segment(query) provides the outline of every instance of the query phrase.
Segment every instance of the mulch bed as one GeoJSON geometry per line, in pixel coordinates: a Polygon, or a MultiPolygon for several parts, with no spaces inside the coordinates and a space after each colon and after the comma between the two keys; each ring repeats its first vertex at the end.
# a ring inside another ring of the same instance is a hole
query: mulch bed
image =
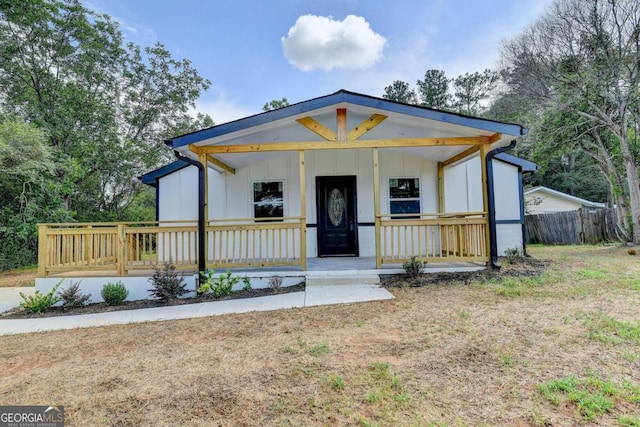
{"type": "MultiPolygon", "coordinates": [[[[294,286],[282,287],[276,290],[270,289],[256,289],[249,291],[242,290],[233,292],[227,296],[216,298],[211,294],[190,298],[177,299],[166,302],[162,302],[158,300],[142,300],[128,301],[116,306],[110,306],[105,303],[94,303],[75,308],[53,307],[42,313],[29,313],[20,307],[0,313],[0,319],[44,318],[49,317],[97,313],[159,307],[236,299],[249,298],[304,291],[304,282],[294,286]]],[[[541,274],[549,265],[550,261],[526,257],[517,259],[514,263],[501,262],[502,268],[498,270],[486,268],[482,270],[470,272],[446,272],[425,274],[412,278],[404,274],[394,275],[380,275],[381,285],[388,288],[401,287],[418,287],[432,285],[443,285],[453,283],[464,283],[483,282],[492,278],[505,277],[529,277],[541,274]]]]}
{"type": "Polygon", "coordinates": [[[506,260],[500,260],[501,269],[494,269],[488,268],[476,271],[464,272],[445,272],[425,274],[412,278],[404,274],[394,275],[381,275],[380,280],[382,285],[389,288],[398,287],[420,287],[430,285],[438,285],[454,283],[462,283],[467,284],[475,282],[484,282],[493,278],[506,277],[531,277],[539,275],[547,269],[550,264],[550,260],[544,260],[528,257],[522,257],[509,264],[506,260]]]}
{"type": "Polygon", "coordinates": [[[100,313],[107,312],[140,309],[161,307],[208,302],[228,300],[259,297],[305,291],[304,282],[293,286],[282,287],[278,289],[269,289],[271,288],[234,291],[228,295],[216,299],[212,294],[208,294],[190,298],[183,298],[175,299],[165,302],[157,300],[140,300],[126,301],[119,305],[114,306],[110,306],[105,303],[93,303],[80,307],[71,308],[63,307],[53,307],[41,313],[28,313],[21,306],[7,311],[0,314],[0,319],[12,319],[41,318],[74,315],[100,313]]]}

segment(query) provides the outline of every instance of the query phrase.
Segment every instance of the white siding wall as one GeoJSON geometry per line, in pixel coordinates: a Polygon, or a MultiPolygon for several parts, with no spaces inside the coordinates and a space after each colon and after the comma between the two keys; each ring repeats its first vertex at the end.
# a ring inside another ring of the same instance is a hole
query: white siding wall
{"type": "MultiPolygon", "coordinates": [[[[483,193],[481,179],[481,167],[480,158],[477,156],[467,161],[445,169],[444,176],[445,212],[483,211],[483,193]]],[[[493,164],[495,198],[496,220],[520,220],[520,203],[518,171],[516,167],[494,159],[493,164]]],[[[521,224],[498,224],[496,228],[498,253],[502,255],[505,249],[514,247],[523,248],[521,224]]]]}
{"type": "MultiPolygon", "coordinates": [[[[494,159],[493,163],[496,217],[496,221],[507,220],[520,220],[521,212],[519,173],[517,167],[494,159]]],[[[522,224],[496,224],[497,244],[498,254],[503,256],[505,249],[518,248],[521,252],[523,248],[522,233],[522,224]]]]}
{"type": "Polygon", "coordinates": [[[520,189],[518,173],[518,168],[509,164],[500,161],[494,160],[493,165],[495,198],[496,220],[513,220],[520,219],[520,189]]]}
{"type": "Polygon", "coordinates": [[[159,189],[158,212],[158,219],[162,221],[187,219],[188,220],[198,220],[198,169],[194,166],[189,166],[161,178],[158,183],[159,189]]]}
{"type": "MultiPolygon", "coordinates": [[[[252,183],[256,181],[284,180],[284,216],[300,216],[298,152],[271,157],[265,161],[237,168],[235,175],[209,170],[209,217],[213,219],[234,218],[251,218],[253,214],[252,183]]],[[[305,156],[306,176],[306,208],[307,224],[317,224],[316,197],[316,176],[356,175],[358,223],[374,223],[372,154],[370,150],[334,150],[330,151],[308,151],[305,156]]],[[[380,150],[380,197],[382,213],[389,213],[388,178],[420,178],[421,212],[438,212],[437,163],[422,158],[403,156],[390,150],[380,150]]],[[[445,212],[483,211],[480,159],[476,157],[468,161],[446,169],[444,174],[445,212]]],[[[197,167],[190,166],[160,179],[159,220],[185,219],[197,219],[197,167]]],[[[498,219],[519,219],[517,168],[495,161],[494,166],[497,198],[496,202],[498,219]]],[[[364,225],[358,227],[359,239],[359,252],[361,257],[375,257],[374,226],[364,225]]],[[[498,241],[500,250],[522,244],[521,234],[516,233],[512,224],[500,226],[498,241]]],[[[307,256],[317,257],[317,229],[311,226],[307,231],[307,256]]]]}

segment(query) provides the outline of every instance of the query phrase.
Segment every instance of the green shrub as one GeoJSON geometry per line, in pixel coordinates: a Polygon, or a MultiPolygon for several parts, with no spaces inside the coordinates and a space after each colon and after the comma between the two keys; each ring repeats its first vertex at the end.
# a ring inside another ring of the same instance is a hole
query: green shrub
{"type": "Polygon", "coordinates": [[[50,308],[60,301],[60,297],[56,296],[55,294],[62,282],[61,281],[53,287],[47,294],[43,294],[36,290],[34,295],[28,296],[21,292],[20,295],[23,300],[19,302],[20,306],[30,313],[40,313],[50,308]]]}
{"type": "Polygon", "coordinates": [[[63,290],[58,293],[62,301],[62,307],[82,307],[90,300],[91,294],[85,294],[81,293],[79,288],[80,282],[72,282],[67,289],[63,290]]]}
{"type": "Polygon", "coordinates": [[[107,305],[119,305],[126,299],[129,294],[129,292],[121,281],[114,283],[108,283],[104,285],[101,291],[101,295],[107,305]]]}
{"type": "Polygon", "coordinates": [[[424,272],[424,267],[426,267],[427,262],[425,261],[418,260],[416,256],[412,256],[410,261],[403,263],[403,268],[408,275],[412,278],[414,278],[418,276],[424,272]]]}
{"type": "Polygon", "coordinates": [[[203,294],[212,293],[216,299],[230,294],[234,285],[235,285],[242,281],[244,284],[244,289],[250,288],[249,278],[245,277],[235,276],[229,271],[217,278],[214,278],[215,270],[208,270],[204,272],[201,272],[200,276],[203,283],[198,287],[197,292],[199,294],[203,294]]]}
{"type": "Polygon", "coordinates": [[[509,264],[511,264],[515,263],[518,259],[522,257],[522,253],[520,249],[516,247],[512,247],[514,248],[508,248],[504,250],[504,256],[509,264]]]}
{"type": "Polygon", "coordinates": [[[148,290],[152,296],[158,298],[163,301],[166,301],[177,298],[189,292],[184,281],[182,276],[175,271],[175,266],[170,263],[165,263],[162,269],[156,268],[153,275],[148,281],[152,284],[152,288],[148,290]]]}

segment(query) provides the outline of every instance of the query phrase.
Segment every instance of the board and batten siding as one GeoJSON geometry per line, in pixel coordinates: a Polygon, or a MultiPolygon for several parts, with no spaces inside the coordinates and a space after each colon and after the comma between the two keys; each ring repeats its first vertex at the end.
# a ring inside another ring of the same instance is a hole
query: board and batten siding
{"type": "MultiPolygon", "coordinates": [[[[306,187],[306,198],[307,242],[307,257],[317,257],[317,243],[316,176],[356,176],[357,188],[358,243],[360,257],[375,257],[375,239],[373,203],[373,167],[371,150],[333,150],[309,151],[305,153],[306,187]]],[[[264,161],[236,168],[236,175],[221,173],[209,168],[209,219],[253,218],[253,182],[284,180],[284,216],[300,216],[298,152],[287,153],[272,154],[264,161]]],[[[389,178],[420,178],[421,211],[426,212],[438,212],[437,163],[422,158],[405,156],[386,150],[380,150],[380,165],[381,213],[389,213],[389,178]]],[[[189,166],[162,178],[159,183],[159,220],[197,219],[197,167],[189,166]]]]}
{"type": "MultiPolygon", "coordinates": [[[[493,163],[496,221],[496,233],[498,254],[503,256],[505,249],[514,248],[523,249],[520,185],[519,171],[517,167],[495,159],[493,163]]],[[[483,207],[480,158],[477,156],[466,161],[444,169],[444,212],[474,212],[483,211],[483,207]]]]}

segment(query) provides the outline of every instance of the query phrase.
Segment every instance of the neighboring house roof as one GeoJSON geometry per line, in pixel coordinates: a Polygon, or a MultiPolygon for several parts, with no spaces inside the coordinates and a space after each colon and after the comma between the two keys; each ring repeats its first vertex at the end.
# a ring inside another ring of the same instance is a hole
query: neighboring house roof
{"type": "Polygon", "coordinates": [[[605,203],[594,202],[581,198],[564,193],[547,187],[542,186],[538,186],[524,191],[524,196],[530,195],[534,195],[538,193],[546,193],[558,197],[562,199],[580,204],[585,207],[602,208],[606,207],[605,203]]]}
{"type": "Polygon", "coordinates": [[[284,107],[208,128],[176,137],[166,141],[173,149],[216,138],[291,117],[307,114],[315,110],[319,110],[339,104],[347,104],[360,107],[379,110],[436,122],[472,128],[487,132],[504,134],[505,138],[511,138],[527,134],[528,129],[516,124],[506,123],[413,105],[406,104],[343,90],[339,90],[335,93],[301,102],[284,107]]]}
{"type": "Polygon", "coordinates": [[[147,173],[139,177],[142,183],[155,187],[158,180],[172,173],[182,169],[190,165],[182,160],[177,160],[169,164],[161,167],[153,171],[147,173]]]}
{"type": "Polygon", "coordinates": [[[534,172],[539,169],[539,166],[535,163],[512,155],[507,153],[500,153],[495,156],[495,158],[504,162],[512,165],[521,167],[522,173],[530,172],[534,172]]]}

